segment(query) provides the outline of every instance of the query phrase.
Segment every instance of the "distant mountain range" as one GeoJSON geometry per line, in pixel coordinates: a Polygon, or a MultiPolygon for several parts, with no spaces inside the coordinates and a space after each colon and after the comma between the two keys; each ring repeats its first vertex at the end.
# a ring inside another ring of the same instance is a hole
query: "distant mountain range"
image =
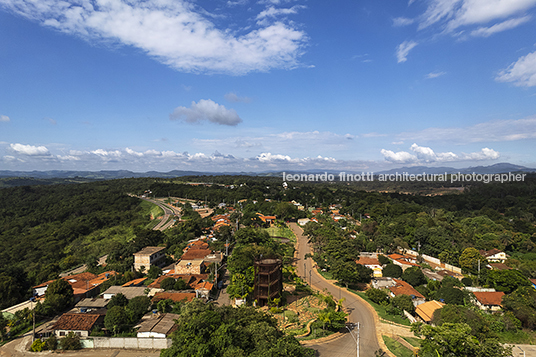
{"type": "MultiPolygon", "coordinates": [[[[282,177],[282,171],[274,171],[257,173],[253,172],[207,172],[175,170],[167,172],[163,172],[151,171],[142,173],[125,170],[81,171],[64,171],[60,170],[42,171],[18,171],[0,170],[0,177],[30,177],[38,179],[44,179],[59,178],[63,179],[76,178],[81,178],[101,180],[125,178],[155,177],[164,178],[168,178],[188,176],[204,176],[237,175],[282,177]]],[[[499,163],[488,166],[481,166],[458,169],[450,167],[431,167],[421,166],[405,167],[377,172],[374,172],[375,175],[382,174],[409,173],[407,174],[442,174],[446,172],[447,174],[460,173],[466,174],[470,173],[485,174],[493,174],[509,172],[536,172],[536,169],[507,163],[499,163]]],[[[329,170],[309,170],[307,171],[284,171],[288,174],[314,174],[327,172],[338,175],[339,171],[329,170]]],[[[346,171],[347,174],[360,172],[352,172],[346,171]]]]}

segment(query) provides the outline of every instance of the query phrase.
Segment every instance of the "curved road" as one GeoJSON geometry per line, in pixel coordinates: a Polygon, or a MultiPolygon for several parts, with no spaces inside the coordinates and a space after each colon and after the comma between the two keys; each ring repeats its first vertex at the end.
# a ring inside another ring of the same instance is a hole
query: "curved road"
{"type": "Polygon", "coordinates": [[[175,223],[172,219],[169,223],[168,221],[170,217],[175,215],[176,213],[175,208],[170,207],[166,204],[159,201],[144,197],[139,197],[142,199],[157,205],[158,206],[163,209],[164,213],[164,215],[162,219],[153,229],[154,230],[158,230],[162,231],[170,227],[175,223]]]}
{"type": "MultiPolygon", "coordinates": [[[[358,299],[355,295],[328,282],[321,277],[316,270],[312,268],[313,262],[311,258],[304,259],[304,255],[311,252],[307,237],[302,234],[303,230],[295,223],[289,223],[290,227],[296,236],[298,245],[297,249],[298,253],[297,270],[298,275],[306,280],[313,288],[321,291],[325,289],[331,293],[336,300],[343,298],[345,299],[343,306],[346,312],[349,313],[349,321],[355,323],[360,322],[360,357],[374,357],[374,352],[380,349],[377,339],[375,322],[373,314],[369,310],[365,303],[358,299]]],[[[317,350],[319,356],[356,357],[356,342],[348,332],[341,337],[329,342],[316,345],[308,345],[306,346],[317,350]]]]}

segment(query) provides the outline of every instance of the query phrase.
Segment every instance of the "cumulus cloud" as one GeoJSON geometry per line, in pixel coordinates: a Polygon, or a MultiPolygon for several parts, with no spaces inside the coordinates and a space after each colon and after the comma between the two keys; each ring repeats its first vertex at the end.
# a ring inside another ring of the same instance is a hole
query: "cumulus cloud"
{"type": "Polygon", "coordinates": [[[387,161],[397,163],[404,163],[413,162],[417,160],[417,157],[408,152],[402,151],[396,152],[389,150],[383,149],[382,148],[381,153],[387,161]]]}
{"type": "Polygon", "coordinates": [[[483,148],[480,152],[470,153],[469,154],[463,153],[459,155],[452,152],[448,152],[436,153],[432,148],[418,145],[415,143],[409,148],[413,153],[405,151],[394,152],[390,150],[382,149],[381,153],[386,161],[395,163],[416,164],[422,164],[458,161],[473,161],[494,160],[499,158],[500,156],[499,152],[488,148],[483,148]]]}
{"type": "Polygon", "coordinates": [[[500,153],[492,149],[487,148],[483,148],[480,152],[471,153],[467,154],[463,154],[462,157],[465,160],[494,160],[499,158],[500,157],[500,153]]]}
{"type": "Polygon", "coordinates": [[[189,123],[198,123],[203,121],[207,121],[222,125],[235,126],[242,122],[242,120],[238,115],[234,109],[227,109],[222,105],[220,105],[209,99],[207,100],[201,100],[197,103],[193,101],[190,108],[183,107],[181,106],[176,108],[170,115],[170,120],[183,120],[189,123]]]}
{"type": "Polygon", "coordinates": [[[526,87],[531,87],[536,86],[536,51],[526,55],[520,58],[505,69],[499,72],[498,76],[496,78],[497,81],[502,82],[512,82],[515,86],[526,87]]]}
{"type": "Polygon", "coordinates": [[[407,61],[407,57],[409,53],[418,43],[414,41],[404,41],[404,42],[400,44],[397,48],[396,52],[397,62],[400,63],[405,62],[407,61]]]}
{"type": "Polygon", "coordinates": [[[236,93],[230,92],[225,95],[225,99],[230,102],[240,102],[247,103],[251,102],[251,98],[247,97],[239,97],[236,93]]]}
{"type": "MultiPolygon", "coordinates": [[[[192,2],[181,0],[162,0],[132,1],[124,0],[91,2],[87,1],[39,0],[1,0],[3,7],[19,15],[45,26],[92,41],[119,44],[138,48],[158,61],[179,71],[199,73],[225,73],[240,75],[254,71],[267,71],[273,68],[295,68],[299,63],[299,59],[307,42],[306,34],[289,21],[272,20],[277,13],[282,13],[283,9],[265,10],[261,13],[264,21],[255,28],[249,28],[247,24],[237,30],[218,28],[212,19],[216,17],[192,2]]],[[[287,14],[295,13],[298,7],[287,9],[287,14]]]]}
{"type": "Polygon", "coordinates": [[[10,120],[10,118],[8,116],[4,115],[0,115],[0,122],[9,122],[10,120]]]}
{"type": "Polygon", "coordinates": [[[18,143],[13,143],[15,144],[10,144],[10,146],[11,150],[19,154],[31,156],[46,156],[50,155],[50,153],[48,149],[44,146],[40,146],[26,145],[18,143]]]}

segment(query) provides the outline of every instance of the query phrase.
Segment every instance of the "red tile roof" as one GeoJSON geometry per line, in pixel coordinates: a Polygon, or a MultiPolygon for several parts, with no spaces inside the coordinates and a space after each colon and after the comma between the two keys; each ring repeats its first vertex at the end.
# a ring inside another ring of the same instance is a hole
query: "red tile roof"
{"type": "Polygon", "coordinates": [[[138,286],[142,284],[146,279],[147,281],[147,277],[142,277],[144,278],[135,279],[128,282],[122,285],[124,287],[138,286]]]}
{"type": "Polygon", "coordinates": [[[66,313],[61,316],[52,328],[54,330],[68,330],[75,331],[73,330],[84,331],[90,331],[98,321],[102,317],[105,315],[96,314],[80,313],[81,314],[73,313],[66,313]]]}
{"type": "Polygon", "coordinates": [[[493,306],[500,306],[502,302],[502,297],[505,295],[504,292],[476,292],[472,293],[474,294],[476,298],[482,305],[493,306]]]}
{"type": "Polygon", "coordinates": [[[157,302],[161,300],[164,300],[169,299],[175,302],[179,302],[185,300],[189,302],[193,300],[196,296],[196,293],[191,293],[171,292],[162,292],[155,294],[155,295],[152,300],[153,302],[157,302]]]}
{"type": "Polygon", "coordinates": [[[381,265],[378,259],[377,258],[365,257],[360,257],[357,261],[356,259],[356,263],[362,265],[381,265]]]}
{"type": "Polygon", "coordinates": [[[182,255],[181,260],[187,260],[202,259],[206,257],[208,255],[212,254],[212,250],[208,249],[197,249],[191,248],[182,255]]]}
{"type": "Polygon", "coordinates": [[[402,295],[406,295],[418,297],[424,299],[425,297],[411,286],[411,285],[404,281],[397,279],[392,279],[395,281],[396,285],[393,287],[389,287],[389,290],[396,296],[402,295]]]}

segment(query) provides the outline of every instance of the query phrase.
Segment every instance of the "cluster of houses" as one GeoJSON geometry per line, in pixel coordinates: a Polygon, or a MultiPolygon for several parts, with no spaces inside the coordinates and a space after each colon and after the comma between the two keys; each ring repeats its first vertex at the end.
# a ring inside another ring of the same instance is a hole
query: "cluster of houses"
{"type": "MultiPolygon", "coordinates": [[[[163,274],[150,284],[146,284],[147,277],[132,280],[120,286],[114,284],[105,291],[101,291],[100,286],[106,281],[114,277],[116,272],[110,271],[97,275],[87,272],[61,278],[67,282],[73,287],[75,307],[70,311],[62,315],[53,323],[48,324],[36,332],[38,337],[47,337],[54,334],[58,337],[66,336],[69,332],[73,332],[81,337],[87,337],[96,326],[103,326],[108,304],[115,295],[122,294],[129,300],[138,296],[149,296],[154,304],[162,300],[170,300],[174,302],[190,301],[196,298],[208,300],[214,289],[214,283],[208,281],[209,277],[208,268],[212,263],[221,264],[223,254],[211,252],[206,241],[200,239],[189,242],[178,262],[164,268],[165,260],[164,247],[147,247],[134,254],[134,268],[139,271],[148,271],[152,265],[163,268],[163,274]],[[179,291],[170,290],[164,291],[160,284],[165,278],[171,278],[176,281],[182,279],[188,289],[179,291]]],[[[158,315],[148,318],[144,318],[137,331],[140,338],[149,337],[167,337],[175,328],[173,320],[177,317],[172,314],[158,315]]],[[[34,294],[38,300],[44,299],[46,291],[52,280],[34,287],[34,294]]]]}
{"type": "MultiPolygon", "coordinates": [[[[387,289],[389,297],[394,297],[402,295],[407,295],[411,297],[415,308],[415,321],[419,320],[423,322],[430,323],[435,310],[439,309],[446,304],[441,301],[426,301],[426,298],[412,286],[403,280],[389,277],[383,277],[382,271],[384,267],[379,261],[376,253],[365,253],[355,262],[372,269],[374,278],[371,283],[372,287],[379,289],[387,289]]],[[[496,291],[490,288],[479,288],[465,287],[465,289],[473,293],[474,298],[474,302],[480,309],[490,311],[497,311],[501,309],[502,298],[505,293],[496,291]]],[[[421,269],[429,279],[441,281],[446,276],[450,276],[461,280],[464,276],[456,271],[449,271],[441,268],[441,266],[434,266],[438,270],[421,269]]],[[[399,265],[403,271],[414,266],[418,266],[415,256],[406,254],[392,254],[387,256],[395,265],[399,265]]],[[[490,269],[496,269],[493,264],[503,264],[507,257],[505,253],[495,249],[490,251],[482,251],[481,254],[491,260],[488,267],[490,269]]],[[[533,283],[536,289],[536,278],[533,283]]],[[[408,316],[411,320],[412,316],[408,316]]]]}

